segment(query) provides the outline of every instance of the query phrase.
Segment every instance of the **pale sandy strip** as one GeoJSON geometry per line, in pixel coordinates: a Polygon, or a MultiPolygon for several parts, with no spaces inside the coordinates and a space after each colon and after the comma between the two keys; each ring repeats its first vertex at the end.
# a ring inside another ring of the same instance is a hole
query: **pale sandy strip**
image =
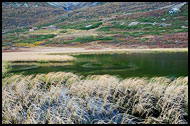
{"type": "Polygon", "coordinates": [[[36,60],[49,60],[66,61],[70,61],[74,59],[75,58],[66,54],[73,53],[107,53],[112,52],[110,53],[121,52],[156,52],[154,51],[163,52],[188,52],[188,48],[164,48],[146,49],[115,49],[107,48],[99,50],[86,50],[83,48],[73,48],[55,47],[40,47],[36,48],[30,48],[23,50],[25,52],[12,52],[2,53],[2,60],[5,61],[19,61],[36,60]],[[46,55],[53,53],[62,53],[65,55],[46,55]]]}

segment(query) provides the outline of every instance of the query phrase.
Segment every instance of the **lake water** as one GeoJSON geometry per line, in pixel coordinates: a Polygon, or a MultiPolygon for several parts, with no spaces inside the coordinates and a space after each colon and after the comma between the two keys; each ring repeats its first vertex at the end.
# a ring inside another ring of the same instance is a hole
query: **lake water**
{"type": "Polygon", "coordinates": [[[67,72],[71,72],[76,74],[85,75],[101,75],[106,74],[115,75],[122,78],[131,77],[153,77],[166,76],[171,77],[188,76],[188,53],[183,53],[179,52],[181,53],[142,53],[120,54],[94,54],[82,55],[74,56],[78,59],[76,61],[69,65],[65,65],[65,66],[58,64],[59,65],[54,64],[53,66],[49,65],[50,66],[24,65],[12,65],[14,73],[18,73],[22,72],[26,75],[31,74],[45,73],[52,72],[56,72],[60,71],[67,72]],[[32,67],[31,69],[27,69],[27,67],[32,67]]]}

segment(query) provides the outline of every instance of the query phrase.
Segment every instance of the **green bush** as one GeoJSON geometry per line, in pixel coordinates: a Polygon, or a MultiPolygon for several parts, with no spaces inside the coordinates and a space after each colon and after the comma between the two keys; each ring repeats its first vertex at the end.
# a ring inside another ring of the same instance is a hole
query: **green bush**
{"type": "Polygon", "coordinates": [[[98,31],[109,31],[111,27],[112,28],[114,27],[111,26],[106,26],[99,28],[98,31]]]}
{"type": "Polygon", "coordinates": [[[92,36],[88,36],[86,37],[82,37],[76,38],[72,41],[77,42],[84,43],[88,42],[95,41],[95,38],[92,36]]]}
{"type": "Polygon", "coordinates": [[[62,31],[59,32],[61,33],[66,33],[68,31],[64,30],[62,31]]]}
{"type": "Polygon", "coordinates": [[[72,40],[70,41],[63,41],[62,44],[68,44],[74,42],[72,40]]]}
{"type": "Polygon", "coordinates": [[[98,38],[98,40],[113,40],[113,37],[111,36],[106,36],[102,38],[98,38]]]}

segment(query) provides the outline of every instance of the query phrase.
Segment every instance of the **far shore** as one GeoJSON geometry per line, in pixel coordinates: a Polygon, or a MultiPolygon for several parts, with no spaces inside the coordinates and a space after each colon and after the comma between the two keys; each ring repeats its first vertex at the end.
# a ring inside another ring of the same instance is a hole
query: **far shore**
{"type": "Polygon", "coordinates": [[[44,53],[64,53],[81,52],[93,52],[110,51],[140,51],[138,52],[145,51],[188,51],[188,48],[121,48],[123,49],[115,48],[103,48],[103,47],[99,49],[91,49],[80,47],[30,47],[28,48],[19,48],[19,50],[15,51],[13,51],[9,50],[8,52],[4,51],[1,53],[16,53],[27,52],[44,53]]]}
{"type": "Polygon", "coordinates": [[[71,55],[86,54],[104,54],[121,53],[130,53],[137,52],[141,53],[152,52],[188,52],[188,48],[154,48],[148,49],[150,48],[142,49],[129,49],[131,48],[125,49],[115,49],[111,48],[95,49],[76,48],[56,47],[37,47],[33,48],[22,48],[18,49],[21,51],[13,52],[2,52],[2,61],[22,61],[33,60],[31,61],[40,60],[55,60],[70,61],[74,59],[71,55]]]}

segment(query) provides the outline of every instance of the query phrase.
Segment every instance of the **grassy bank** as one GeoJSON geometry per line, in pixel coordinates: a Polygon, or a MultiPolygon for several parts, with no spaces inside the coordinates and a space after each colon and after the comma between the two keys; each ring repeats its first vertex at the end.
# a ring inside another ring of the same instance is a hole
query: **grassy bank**
{"type": "Polygon", "coordinates": [[[127,53],[125,54],[132,53],[169,53],[182,52],[186,52],[186,53],[188,52],[188,48],[155,48],[151,49],[109,49],[93,50],[94,49],[90,50],[74,51],[66,52],[62,51],[64,52],[55,52],[47,53],[50,55],[73,55],[88,54],[118,54],[127,53]]]}
{"type": "Polygon", "coordinates": [[[188,78],[186,77],[173,78],[157,77],[149,79],[143,78],[127,78],[122,80],[113,76],[105,75],[96,75],[84,77],[70,73],[58,72],[54,73],[42,74],[26,76],[20,75],[16,75],[2,80],[3,85],[2,88],[2,124],[11,123],[26,123],[40,123],[44,124],[57,123],[75,123],[79,124],[90,123],[112,123],[135,124],[153,123],[176,124],[188,124],[188,78]]]}
{"type": "Polygon", "coordinates": [[[9,62],[2,62],[2,78],[6,77],[8,72],[11,70],[11,67],[9,62]]]}

